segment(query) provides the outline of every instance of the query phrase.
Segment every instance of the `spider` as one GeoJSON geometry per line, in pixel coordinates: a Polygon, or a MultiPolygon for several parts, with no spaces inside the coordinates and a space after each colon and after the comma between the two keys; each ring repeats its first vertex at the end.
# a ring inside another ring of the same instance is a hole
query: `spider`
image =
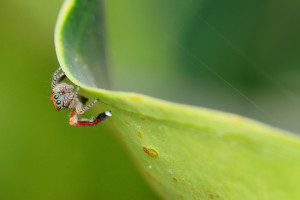
{"type": "Polygon", "coordinates": [[[88,105],[84,107],[83,106],[88,99],[82,96],[78,95],[79,89],[80,91],[80,86],[77,86],[75,93],[71,91],[75,88],[75,87],[64,82],[60,83],[65,76],[65,72],[61,72],[60,74],[61,68],[60,66],[53,75],[52,83],[51,88],[52,88],[51,99],[57,110],[72,109],[69,124],[73,126],[94,126],[103,121],[113,114],[111,114],[110,110],[100,114],[95,118],[88,119],[78,118],[78,116],[84,113],[99,101],[99,99],[95,100],[88,105]]]}

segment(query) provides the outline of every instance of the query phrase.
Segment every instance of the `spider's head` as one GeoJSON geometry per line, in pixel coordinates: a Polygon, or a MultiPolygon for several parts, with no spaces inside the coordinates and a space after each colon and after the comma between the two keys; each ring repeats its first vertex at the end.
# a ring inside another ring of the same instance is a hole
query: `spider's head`
{"type": "Polygon", "coordinates": [[[52,92],[51,95],[51,100],[55,106],[58,111],[62,109],[64,109],[62,97],[63,96],[58,93],[52,92]]]}
{"type": "Polygon", "coordinates": [[[74,93],[70,92],[64,93],[66,92],[54,92],[54,90],[51,94],[51,99],[53,103],[58,111],[64,109],[68,109],[74,99],[74,93]]]}

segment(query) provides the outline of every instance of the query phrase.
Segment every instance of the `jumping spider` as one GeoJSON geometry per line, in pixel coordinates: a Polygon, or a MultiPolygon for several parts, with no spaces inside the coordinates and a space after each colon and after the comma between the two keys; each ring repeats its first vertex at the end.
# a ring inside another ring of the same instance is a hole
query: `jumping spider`
{"type": "Polygon", "coordinates": [[[83,107],[83,105],[88,99],[77,94],[80,90],[80,86],[77,87],[75,93],[72,91],[74,87],[73,85],[70,85],[64,82],[60,83],[65,76],[65,72],[59,73],[62,67],[59,67],[53,75],[52,83],[51,88],[52,88],[51,99],[57,110],[72,109],[72,114],[71,112],[69,124],[73,126],[94,126],[99,123],[103,121],[108,117],[112,115],[110,111],[105,112],[100,114],[95,118],[88,119],[78,118],[78,116],[84,113],[89,109],[96,103],[100,100],[98,99],[95,100],[87,106],[83,107]]]}

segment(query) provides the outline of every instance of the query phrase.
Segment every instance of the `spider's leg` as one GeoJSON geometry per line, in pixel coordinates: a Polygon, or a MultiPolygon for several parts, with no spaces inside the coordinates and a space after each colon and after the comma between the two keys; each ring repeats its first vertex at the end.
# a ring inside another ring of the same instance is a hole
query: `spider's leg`
{"type": "Polygon", "coordinates": [[[53,77],[51,86],[52,90],[58,83],[60,81],[65,77],[65,73],[63,72],[59,74],[59,73],[61,69],[61,67],[59,67],[55,72],[53,75],[53,77]]]}
{"type": "Polygon", "coordinates": [[[76,125],[78,122],[78,115],[75,108],[72,110],[71,116],[70,114],[70,119],[69,124],[73,126],[77,126],[76,125]]]}
{"type": "Polygon", "coordinates": [[[82,114],[84,113],[93,106],[100,100],[98,99],[96,99],[88,105],[83,108],[81,101],[80,103],[77,103],[76,107],[76,111],[78,114],[82,114]]]}
{"type": "Polygon", "coordinates": [[[78,85],[74,94],[74,98],[77,98],[78,93],[80,89],[80,85],[79,87],[78,85]]]}
{"type": "Polygon", "coordinates": [[[57,74],[61,71],[61,67],[60,67],[54,72],[53,77],[59,75],[57,74]]]}
{"type": "Polygon", "coordinates": [[[73,109],[73,110],[70,117],[70,125],[75,126],[94,126],[100,123],[106,119],[110,116],[112,116],[111,112],[109,111],[104,112],[106,113],[102,113],[97,116],[97,118],[85,119],[78,119],[78,112],[77,114],[76,109],[73,109]]]}
{"type": "Polygon", "coordinates": [[[61,69],[61,67],[59,67],[54,73],[52,79],[52,86],[51,84],[52,88],[57,84],[58,80],[58,75],[61,69]]]}

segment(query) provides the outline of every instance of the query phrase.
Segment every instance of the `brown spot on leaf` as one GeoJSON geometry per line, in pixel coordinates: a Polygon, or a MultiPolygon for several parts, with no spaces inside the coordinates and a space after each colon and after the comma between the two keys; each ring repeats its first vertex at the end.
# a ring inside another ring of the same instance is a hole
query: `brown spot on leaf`
{"type": "Polygon", "coordinates": [[[143,133],[139,130],[137,130],[137,136],[141,138],[143,137],[143,133]]]}
{"type": "Polygon", "coordinates": [[[181,194],[177,195],[182,199],[183,199],[183,195],[181,194]]]}
{"type": "Polygon", "coordinates": [[[178,182],[178,180],[174,177],[171,178],[176,182],[178,182]]]}
{"type": "Polygon", "coordinates": [[[146,174],[153,180],[159,182],[157,183],[162,183],[157,179],[148,171],[146,171],[146,174]]]}
{"type": "Polygon", "coordinates": [[[210,199],[213,199],[214,197],[213,193],[212,195],[211,193],[209,196],[210,199]]]}
{"type": "Polygon", "coordinates": [[[141,120],[146,120],[146,117],[142,115],[140,117],[141,120]]]}
{"type": "Polygon", "coordinates": [[[143,147],[144,152],[148,154],[150,156],[155,158],[159,157],[157,152],[153,149],[148,149],[150,148],[143,147]]]}
{"type": "Polygon", "coordinates": [[[155,179],[149,171],[146,172],[146,173],[151,179],[155,179]]]}
{"type": "Polygon", "coordinates": [[[216,193],[216,198],[220,198],[221,197],[217,194],[216,193]]]}

